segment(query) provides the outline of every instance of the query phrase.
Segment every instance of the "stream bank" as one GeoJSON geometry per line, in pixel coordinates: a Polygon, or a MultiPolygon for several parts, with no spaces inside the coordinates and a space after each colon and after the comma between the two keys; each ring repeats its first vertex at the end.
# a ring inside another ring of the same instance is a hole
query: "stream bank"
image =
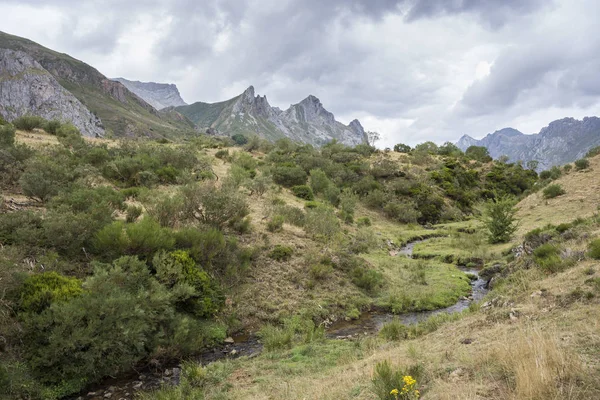
{"type": "MultiPolygon", "coordinates": [[[[474,275],[476,279],[471,280],[472,293],[467,297],[462,297],[454,304],[445,308],[428,311],[411,312],[398,315],[384,310],[374,308],[361,313],[358,319],[350,320],[341,319],[328,326],[325,332],[327,338],[334,339],[348,339],[377,334],[385,324],[395,318],[408,325],[421,322],[436,314],[445,313],[451,314],[460,312],[468,308],[471,303],[480,301],[488,291],[486,281],[480,277],[477,269],[462,267],[458,267],[463,273],[474,275]]],[[[124,400],[133,399],[138,392],[155,390],[164,385],[175,385],[179,384],[181,369],[181,362],[174,362],[170,365],[159,365],[145,368],[141,372],[116,379],[109,378],[98,384],[91,386],[86,393],[70,397],[71,400],[98,400],[107,399],[124,400]]],[[[206,365],[219,360],[244,356],[253,357],[259,354],[262,350],[262,345],[256,335],[244,333],[226,339],[225,343],[205,351],[192,360],[206,365]]],[[[391,256],[412,257],[415,245],[429,239],[429,238],[409,242],[391,256]]]]}

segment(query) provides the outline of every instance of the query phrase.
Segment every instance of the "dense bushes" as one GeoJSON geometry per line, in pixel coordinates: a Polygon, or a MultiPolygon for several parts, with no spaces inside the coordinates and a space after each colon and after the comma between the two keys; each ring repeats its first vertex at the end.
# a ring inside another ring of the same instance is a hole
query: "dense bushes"
{"type": "Polygon", "coordinates": [[[291,257],[293,253],[293,249],[291,247],[287,246],[280,245],[276,245],[269,254],[269,257],[277,261],[288,261],[291,257]]]}
{"type": "Polygon", "coordinates": [[[543,194],[544,198],[549,199],[557,197],[566,193],[566,192],[562,187],[561,185],[557,184],[552,184],[543,189],[543,194]]]}
{"type": "Polygon", "coordinates": [[[24,312],[30,312],[39,313],[49,307],[53,302],[62,301],[66,301],[82,293],[82,282],[75,278],[66,277],[54,272],[46,272],[39,274],[30,276],[24,281],[19,294],[19,309],[24,312]]]}
{"type": "Polygon", "coordinates": [[[298,185],[292,187],[292,191],[295,196],[305,200],[309,200],[310,201],[314,200],[314,195],[312,190],[310,186],[304,185],[298,185]]]}
{"type": "Polygon", "coordinates": [[[43,118],[36,116],[30,115],[26,115],[16,119],[11,122],[18,129],[28,131],[32,131],[37,128],[42,128],[46,122],[43,118]]]}
{"type": "Polygon", "coordinates": [[[273,168],[272,173],[273,178],[274,182],[280,185],[287,187],[291,187],[299,185],[304,185],[307,181],[308,177],[306,173],[303,169],[298,166],[294,165],[280,165],[273,168]]]}
{"type": "Polygon", "coordinates": [[[590,163],[589,160],[585,159],[580,159],[575,161],[574,163],[577,170],[583,170],[589,168],[590,163]]]}

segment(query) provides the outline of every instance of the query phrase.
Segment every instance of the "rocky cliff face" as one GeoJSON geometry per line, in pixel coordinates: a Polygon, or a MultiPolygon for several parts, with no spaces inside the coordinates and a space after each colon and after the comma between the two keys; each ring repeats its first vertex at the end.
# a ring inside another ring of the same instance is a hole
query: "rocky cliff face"
{"type": "Polygon", "coordinates": [[[102,125],[108,134],[119,136],[134,136],[157,137],[191,135],[195,134],[190,121],[174,112],[160,113],[151,105],[130,91],[121,83],[110,80],[93,67],[66,54],[57,52],[24,38],[0,32],[0,48],[21,52],[26,54],[38,63],[44,70],[52,75],[56,81],[61,86],[102,121],[102,125]]]}
{"type": "Polygon", "coordinates": [[[187,105],[181,97],[178,88],[173,84],[168,84],[149,82],[132,81],[122,78],[116,78],[112,80],[119,82],[132,92],[151,105],[158,110],[168,107],[174,107],[187,105]]]}
{"type": "Polygon", "coordinates": [[[180,112],[185,115],[203,129],[210,128],[220,133],[231,135],[237,133],[256,134],[272,140],[286,137],[295,141],[320,146],[334,139],[349,146],[367,142],[366,133],[358,120],[354,120],[347,126],[335,120],[334,115],[325,109],[318,98],[312,95],[285,110],[270,106],[266,96],[255,95],[255,89],[251,86],[239,96],[224,102],[211,104],[205,103],[195,103],[191,105],[175,108],[180,112]]]}
{"type": "Polygon", "coordinates": [[[590,148],[600,145],[600,118],[594,117],[587,117],[582,120],[577,120],[573,118],[566,118],[552,122],[537,134],[526,135],[512,128],[506,128],[487,135],[484,139],[477,140],[465,134],[456,144],[464,151],[471,145],[483,146],[487,148],[491,156],[495,158],[505,155],[512,161],[522,160],[524,162],[535,160],[539,161],[539,170],[547,169],[555,165],[562,165],[576,160],[583,157],[590,148]]]}
{"type": "Polygon", "coordinates": [[[0,49],[0,113],[6,120],[10,121],[27,114],[39,116],[49,120],[56,119],[73,123],[85,136],[98,137],[104,135],[104,129],[100,120],[93,114],[76,98],[59,84],[56,79],[35,60],[29,55],[23,52],[6,49],[0,49]]]}

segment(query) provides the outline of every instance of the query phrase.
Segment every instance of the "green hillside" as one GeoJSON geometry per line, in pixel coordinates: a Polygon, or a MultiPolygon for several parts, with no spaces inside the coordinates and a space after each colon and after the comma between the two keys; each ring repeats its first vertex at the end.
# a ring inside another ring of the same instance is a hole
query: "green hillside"
{"type": "Polygon", "coordinates": [[[132,93],[119,83],[111,81],[94,68],[66,54],[54,51],[27,39],[0,32],[0,48],[6,48],[26,52],[36,59],[42,66],[54,76],[63,87],[69,91],[91,111],[100,118],[108,135],[117,137],[128,136],[168,137],[193,134],[193,124],[185,118],[177,113],[160,113],[144,101],[132,93]]]}

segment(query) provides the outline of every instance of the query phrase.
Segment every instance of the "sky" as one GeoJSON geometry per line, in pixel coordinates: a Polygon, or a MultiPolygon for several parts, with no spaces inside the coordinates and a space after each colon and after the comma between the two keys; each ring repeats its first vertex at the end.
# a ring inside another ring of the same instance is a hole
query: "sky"
{"type": "Polygon", "coordinates": [[[1,0],[1,31],[26,37],[52,49],[69,54],[93,66],[108,77],[122,77],[133,80],[176,83],[185,102],[216,102],[236,96],[252,84],[258,94],[267,95],[270,104],[284,109],[313,93],[344,124],[357,117],[366,129],[381,133],[380,148],[402,142],[412,145],[429,140],[436,142],[456,141],[465,133],[477,138],[504,127],[511,127],[533,134],[556,118],[599,115],[600,95],[600,0],[187,0],[53,0],[1,0]]]}

